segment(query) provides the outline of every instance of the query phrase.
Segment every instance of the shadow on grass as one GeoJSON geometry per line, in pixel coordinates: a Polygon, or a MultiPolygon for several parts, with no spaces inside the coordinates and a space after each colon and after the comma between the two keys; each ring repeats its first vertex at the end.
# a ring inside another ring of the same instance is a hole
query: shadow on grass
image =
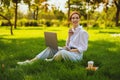
{"type": "MultiPolygon", "coordinates": [[[[27,59],[30,59],[34,57],[38,54],[43,50],[46,48],[45,41],[44,43],[44,39],[43,37],[37,38],[33,38],[21,39],[23,38],[19,39],[12,39],[2,38],[1,36],[0,41],[0,63],[8,64],[9,66],[11,66],[9,65],[14,66],[14,62],[15,64],[14,60],[15,61],[20,61],[18,60],[23,61],[27,59]],[[13,64],[10,64],[11,62],[12,60],[13,62],[13,64]]],[[[59,47],[60,46],[64,46],[65,42],[66,41],[62,40],[58,42],[59,47]]]]}
{"type": "Polygon", "coordinates": [[[9,61],[9,58],[12,58],[14,60],[21,59],[19,60],[24,60],[26,58],[30,58],[34,56],[35,56],[35,54],[39,53],[41,50],[45,48],[45,43],[43,38],[36,38],[22,39],[11,39],[1,38],[0,41],[0,45],[1,43],[0,48],[1,53],[0,53],[2,61],[1,59],[0,62],[3,61],[7,61],[5,62],[9,61]]]}

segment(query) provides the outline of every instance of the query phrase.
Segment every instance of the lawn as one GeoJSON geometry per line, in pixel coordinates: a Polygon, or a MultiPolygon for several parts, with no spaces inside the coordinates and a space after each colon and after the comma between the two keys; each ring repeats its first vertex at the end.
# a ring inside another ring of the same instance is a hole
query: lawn
{"type": "Polygon", "coordinates": [[[67,35],[67,32],[69,28],[65,27],[47,27],[49,28],[43,27],[21,27],[14,30],[14,35],[10,35],[10,33],[9,28],[5,27],[0,27],[0,80],[118,80],[120,79],[119,75],[120,75],[120,49],[120,29],[116,28],[117,29],[91,29],[87,30],[89,34],[89,43],[88,50],[84,53],[84,57],[82,61],[78,62],[63,62],[65,61],[59,62],[54,62],[56,61],[51,62],[47,62],[40,60],[35,62],[35,63],[28,65],[20,66],[16,64],[19,61],[23,61],[27,59],[30,59],[34,57],[41,51],[46,48],[44,40],[44,31],[50,31],[55,32],[59,35],[57,35],[58,39],[58,45],[60,46],[64,46],[67,35]],[[90,71],[86,70],[87,63],[90,59],[94,61],[94,66],[98,66],[99,67],[97,71],[90,71]]]}

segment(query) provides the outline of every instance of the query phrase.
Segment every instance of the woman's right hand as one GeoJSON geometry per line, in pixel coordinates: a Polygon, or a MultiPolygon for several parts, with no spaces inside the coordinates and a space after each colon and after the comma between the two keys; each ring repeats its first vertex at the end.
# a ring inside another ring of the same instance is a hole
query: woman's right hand
{"type": "Polygon", "coordinates": [[[69,29],[69,34],[68,32],[69,36],[70,36],[74,34],[73,30],[71,29],[69,29]]]}

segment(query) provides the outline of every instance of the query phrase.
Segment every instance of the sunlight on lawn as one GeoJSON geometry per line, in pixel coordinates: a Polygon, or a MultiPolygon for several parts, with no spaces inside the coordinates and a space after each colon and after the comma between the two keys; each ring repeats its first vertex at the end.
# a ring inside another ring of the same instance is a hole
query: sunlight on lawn
{"type": "Polygon", "coordinates": [[[60,28],[62,27],[56,27],[42,28],[41,27],[36,29],[35,28],[31,28],[34,30],[32,30],[29,28],[19,28],[15,30],[13,30],[14,34],[13,36],[10,35],[10,31],[8,29],[4,30],[5,29],[1,30],[0,34],[1,32],[1,35],[7,35],[3,37],[8,38],[31,38],[44,37],[44,33],[45,31],[56,32],[57,34],[58,39],[62,40],[63,38],[63,40],[66,39],[68,30],[68,28],[64,27],[60,28]]]}

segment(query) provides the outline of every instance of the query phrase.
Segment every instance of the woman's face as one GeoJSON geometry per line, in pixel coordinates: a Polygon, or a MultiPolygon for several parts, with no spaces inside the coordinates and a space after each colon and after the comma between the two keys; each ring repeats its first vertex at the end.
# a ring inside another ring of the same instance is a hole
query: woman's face
{"type": "Polygon", "coordinates": [[[80,19],[78,14],[73,14],[71,17],[71,22],[75,28],[76,27],[79,25],[79,21],[80,19]]]}

